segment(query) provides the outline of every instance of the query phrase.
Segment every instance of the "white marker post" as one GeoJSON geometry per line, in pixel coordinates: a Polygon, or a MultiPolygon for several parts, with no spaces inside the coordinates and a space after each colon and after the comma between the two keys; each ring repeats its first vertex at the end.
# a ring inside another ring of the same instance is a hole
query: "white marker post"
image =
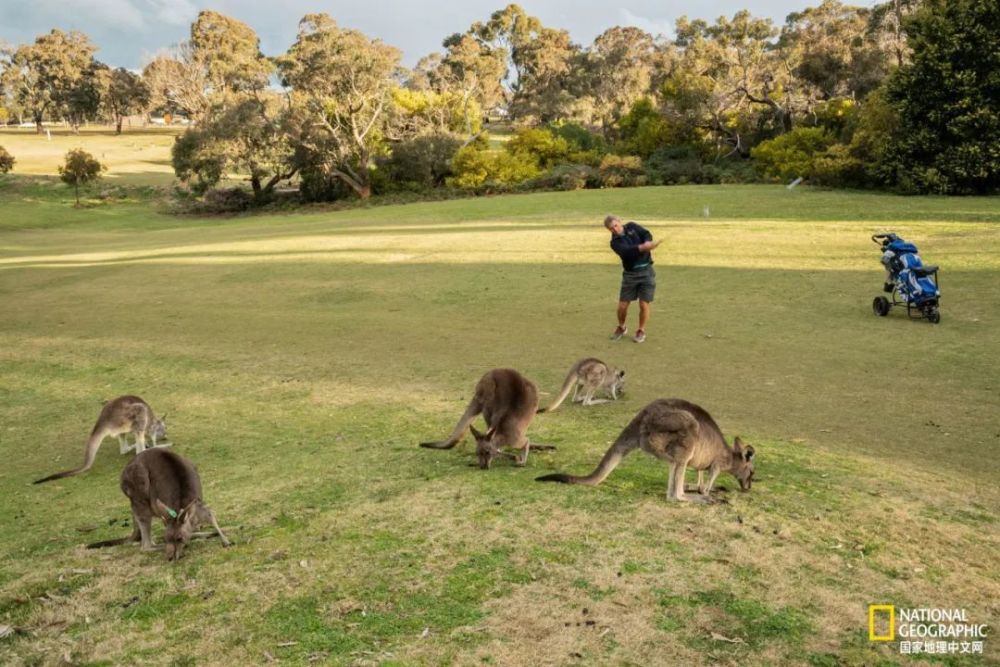
{"type": "Polygon", "coordinates": [[[786,186],[787,191],[788,190],[792,190],[804,180],[803,177],[798,177],[786,186]]]}

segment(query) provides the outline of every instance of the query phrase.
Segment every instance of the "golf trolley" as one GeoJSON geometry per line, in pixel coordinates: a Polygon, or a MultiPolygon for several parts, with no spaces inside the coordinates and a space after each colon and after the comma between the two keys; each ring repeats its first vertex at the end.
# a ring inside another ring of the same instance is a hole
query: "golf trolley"
{"type": "Polygon", "coordinates": [[[907,242],[893,233],[872,235],[872,240],[882,248],[881,262],[886,270],[887,276],[882,290],[890,296],[879,296],[874,299],[872,305],[873,312],[879,316],[886,316],[893,306],[905,306],[908,316],[915,319],[924,318],[935,324],[940,322],[938,270],[938,266],[925,266],[919,257],[916,245],[907,242]]]}

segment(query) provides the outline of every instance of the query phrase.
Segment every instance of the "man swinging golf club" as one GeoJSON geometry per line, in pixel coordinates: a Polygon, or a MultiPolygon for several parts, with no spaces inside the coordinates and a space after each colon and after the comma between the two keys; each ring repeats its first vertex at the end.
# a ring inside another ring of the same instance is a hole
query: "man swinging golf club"
{"type": "Polygon", "coordinates": [[[656,280],[651,251],[659,245],[661,241],[653,241],[651,232],[634,222],[622,223],[621,219],[613,215],[605,217],[604,225],[611,233],[610,248],[622,259],[623,271],[617,313],[618,325],[611,336],[611,340],[617,340],[627,333],[626,318],[630,303],[638,299],[639,303],[639,324],[633,339],[636,343],[644,342],[646,335],[646,329],[655,292],[656,280]]]}

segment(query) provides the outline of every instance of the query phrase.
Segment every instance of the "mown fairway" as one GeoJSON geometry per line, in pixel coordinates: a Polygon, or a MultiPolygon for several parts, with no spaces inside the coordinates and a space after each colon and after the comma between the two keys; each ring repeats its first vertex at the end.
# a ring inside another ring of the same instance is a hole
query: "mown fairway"
{"type": "MultiPolygon", "coordinates": [[[[1000,600],[996,473],[1000,428],[1000,203],[995,199],[930,199],[760,186],[681,187],[516,196],[352,210],[224,219],[175,218],[158,212],[153,202],[132,200],[76,210],[57,186],[0,180],[0,517],[0,621],[22,631],[0,642],[1,664],[358,664],[874,665],[907,662],[896,650],[867,640],[867,604],[966,608],[974,622],[995,624],[1000,600]],[[236,545],[225,551],[217,540],[197,541],[178,565],[130,546],[93,552],[81,545],[127,534],[131,515],[117,480],[126,459],[109,439],[87,475],[33,487],[30,480],[77,465],[102,399],[137,392],[167,416],[175,449],[199,464],[208,500],[236,545]],[[742,495],[727,475],[715,506],[678,506],[665,502],[666,465],[636,452],[599,488],[536,484],[533,477],[553,471],[588,472],[636,410],[657,397],[684,397],[708,408],[729,437],[740,434],[759,450],[754,488],[742,495]],[[625,399],[587,409],[569,405],[536,419],[531,434],[559,450],[532,454],[526,468],[475,469],[473,450],[429,451],[415,445],[451,430],[481,373],[497,365],[519,368],[551,399],[571,362],[590,354],[628,369],[625,399]],[[656,255],[660,285],[647,343],[609,342],[620,272],[599,221],[610,211],[640,221],[665,241],[656,255]],[[919,244],[926,262],[942,265],[942,324],[871,315],[883,278],[870,233],[890,229],[919,244]]],[[[989,639],[986,657],[953,664],[996,664],[1000,639],[989,639]]]]}

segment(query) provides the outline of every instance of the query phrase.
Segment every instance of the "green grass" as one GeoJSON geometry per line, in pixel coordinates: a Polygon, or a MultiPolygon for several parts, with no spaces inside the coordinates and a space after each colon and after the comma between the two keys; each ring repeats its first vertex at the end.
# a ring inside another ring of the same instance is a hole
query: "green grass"
{"type": "MultiPolygon", "coordinates": [[[[44,664],[60,658],[91,664],[258,664],[272,658],[292,664],[611,664],[834,665],[906,664],[893,647],[866,641],[867,604],[964,607],[977,622],[995,623],[998,565],[996,465],[1000,326],[1000,208],[996,199],[902,198],[876,194],[758,186],[680,187],[511,196],[329,211],[203,219],[167,215],[153,191],[136,190],[77,210],[64,190],[42,178],[0,178],[0,449],[6,456],[0,475],[0,621],[23,631],[0,642],[0,664],[44,664]],[[167,416],[174,448],[199,464],[208,501],[236,546],[198,540],[177,565],[132,547],[87,552],[81,544],[126,534],[130,510],[117,485],[126,458],[108,441],[89,474],[37,487],[29,481],[76,464],[102,398],[137,392],[167,416]],[[709,409],[729,437],[740,434],[758,449],[757,479],[748,495],[723,476],[728,503],[682,508],[665,502],[666,466],[636,453],[597,489],[535,484],[542,472],[588,471],[635,412],[655,397],[686,397],[709,409]],[[415,447],[450,430],[481,373],[495,366],[518,367],[551,399],[571,362],[591,354],[628,369],[625,397],[616,403],[538,416],[529,432],[559,450],[533,453],[526,468],[477,470],[470,446],[440,453],[415,447]],[[644,222],[664,243],[656,254],[660,284],[647,343],[609,342],[619,273],[600,222],[609,211],[644,222]],[[942,265],[943,321],[939,326],[870,314],[883,277],[869,235],[888,228],[921,245],[925,261],[942,265]]],[[[988,639],[984,665],[996,660],[996,643],[988,639]]]]}

